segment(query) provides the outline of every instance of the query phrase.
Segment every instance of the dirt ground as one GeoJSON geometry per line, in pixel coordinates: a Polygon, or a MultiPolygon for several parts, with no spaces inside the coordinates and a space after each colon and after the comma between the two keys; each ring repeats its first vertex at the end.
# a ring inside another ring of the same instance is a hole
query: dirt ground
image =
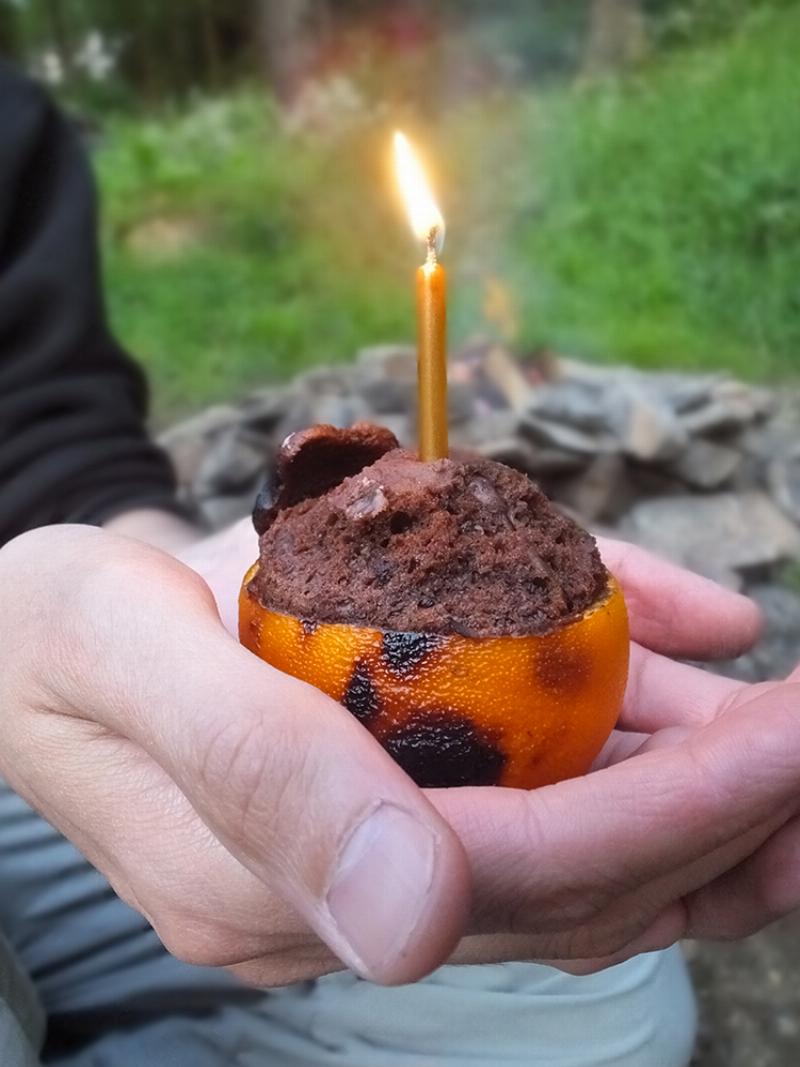
{"type": "Polygon", "coordinates": [[[692,1067],[800,1067],[800,915],[796,915],[741,943],[692,945],[687,947],[700,1005],[700,1035],[692,1067]]]}

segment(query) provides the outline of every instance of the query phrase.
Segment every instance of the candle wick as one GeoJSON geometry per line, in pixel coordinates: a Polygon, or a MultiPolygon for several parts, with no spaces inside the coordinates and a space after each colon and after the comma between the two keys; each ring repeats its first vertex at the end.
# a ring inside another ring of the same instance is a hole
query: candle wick
{"type": "Polygon", "coordinates": [[[427,252],[426,261],[427,266],[432,267],[436,265],[438,261],[437,253],[438,233],[438,227],[434,225],[429,230],[426,241],[427,252]]]}

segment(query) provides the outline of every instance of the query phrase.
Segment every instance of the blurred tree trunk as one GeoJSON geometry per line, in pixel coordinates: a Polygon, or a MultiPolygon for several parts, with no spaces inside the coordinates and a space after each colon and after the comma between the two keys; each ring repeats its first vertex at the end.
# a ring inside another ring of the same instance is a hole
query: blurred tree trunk
{"type": "Polygon", "coordinates": [[[315,0],[255,0],[256,32],[261,66],[278,100],[286,107],[292,103],[299,90],[308,53],[308,42],[307,37],[315,0]]]}
{"type": "Polygon", "coordinates": [[[600,76],[634,64],[642,59],[646,51],[645,17],[642,8],[641,0],[592,0],[591,6],[589,32],[583,62],[582,76],[588,78],[600,76]]]}

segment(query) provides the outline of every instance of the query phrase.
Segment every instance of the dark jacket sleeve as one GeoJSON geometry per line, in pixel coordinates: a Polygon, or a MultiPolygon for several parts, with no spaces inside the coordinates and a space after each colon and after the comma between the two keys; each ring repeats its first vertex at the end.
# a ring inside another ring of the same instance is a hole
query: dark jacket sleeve
{"type": "Polygon", "coordinates": [[[39,88],[0,64],[0,544],[21,531],[45,524],[69,521],[97,523],[132,506],[175,507],[174,477],[166,457],[148,438],[145,427],[146,391],[143,376],[110,335],[102,301],[96,228],[95,196],[90,172],[75,131],[39,88]]]}

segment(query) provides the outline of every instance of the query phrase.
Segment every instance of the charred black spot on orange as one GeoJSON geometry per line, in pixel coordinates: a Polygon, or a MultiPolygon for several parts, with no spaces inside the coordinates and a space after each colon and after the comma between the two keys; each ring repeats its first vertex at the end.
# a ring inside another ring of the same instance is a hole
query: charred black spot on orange
{"type": "Polygon", "coordinates": [[[418,632],[391,632],[384,633],[382,645],[384,658],[390,669],[396,674],[405,678],[413,674],[429,654],[440,646],[443,640],[440,635],[418,632]]]}
{"type": "Polygon", "coordinates": [[[342,700],[343,705],[362,723],[367,723],[379,710],[380,704],[378,695],[372,683],[368,665],[359,661],[355,667],[342,700]]]}
{"type": "Polygon", "coordinates": [[[497,785],[506,762],[506,756],[492,740],[469,720],[453,712],[434,710],[420,710],[399,727],[384,737],[382,743],[394,759],[419,786],[427,788],[478,785],[497,785]]]}
{"type": "Polygon", "coordinates": [[[554,640],[539,651],[535,668],[538,682],[547,690],[567,696],[579,692],[585,687],[593,668],[593,654],[589,647],[581,642],[578,646],[558,643],[554,640]]]}
{"type": "Polygon", "coordinates": [[[300,620],[304,636],[310,636],[315,633],[319,625],[317,622],[305,619],[300,620]]]}

